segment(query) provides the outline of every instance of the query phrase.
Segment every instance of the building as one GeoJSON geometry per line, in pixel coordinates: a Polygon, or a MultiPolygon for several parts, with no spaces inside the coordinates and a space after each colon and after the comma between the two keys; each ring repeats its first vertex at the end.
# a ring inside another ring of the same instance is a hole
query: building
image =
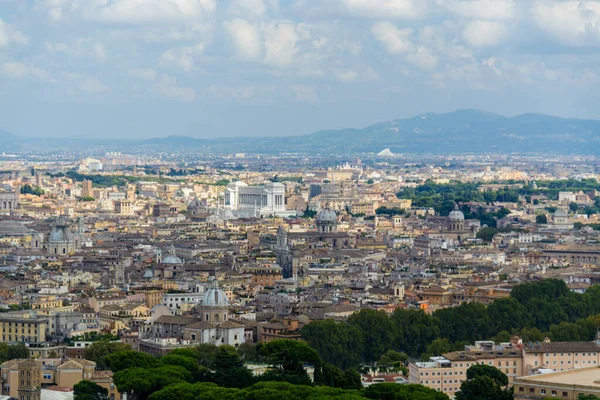
{"type": "Polygon", "coordinates": [[[283,268],[275,263],[262,263],[257,265],[246,265],[240,270],[244,274],[250,274],[252,278],[251,279],[252,285],[257,286],[256,285],[273,287],[277,281],[283,279],[283,268]]]}
{"type": "Polygon", "coordinates": [[[39,316],[33,311],[28,312],[8,313],[0,314],[0,327],[2,331],[2,342],[15,343],[41,344],[46,342],[46,333],[48,329],[48,318],[39,316]]]}
{"type": "Polygon", "coordinates": [[[296,211],[287,211],[285,205],[285,185],[277,182],[267,184],[263,186],[248,186],[245,182],[238,181],[228,184],[224,194],[224,206],[232,211],[234,215],[240,218],[247,217],[267,217],[271,216],[288,217],[296,215],[296,211]]]}
{"type": "Polygon", "coordinates": [[[119,199],[121,200],[115,200],[114,202],[115,212],[119,214],[128,215],[134,214],[133,213],[133,203],[129,200],[123,199],[119,199]]]}
{"type": "Polygon", "coordinates": [[[600,397],[600,366],[593,366],[565,371],[540,374],[518,378],[514,382],[514,399],[528,399],[530,400],[554,398],[565,400],[577,400],[580,395],[591,395],[600,397]]]}
{"type": "Polygon", "coordinates": [[[19,202],[18,193],[14,192],[9,192],[3,191],[5,192],[0,192],[0,212],[9,213],[18,208],[19,202]]]}
{"type": "Polygon", "coordinates": [[[122,398],[112,380],[112,371],[95,371],[96,363],[84,359],[70,360],[64,362],[48,361],[41,362],[33,359],[21,360],[17,359],[8,361],[0,365],[0,386],[1,394],[20,400],[40,400],[41,390],[45,388],[56,387],[71,389],[82,380],[89,380],[107,389],[111,400],[118,400],[122,398]]]}
{"type": "Polygon", "coordinates": [[[91,180],[87,180],[85,178],[82,182],[82,187],[81,196],[84,197],[93,197],[93,184],[91,180]]]}
{"type": "Polygon", "coordinates": [[[81,246],[81,233],[79,232],[74,234],[70,231],[68,224],[64,215],[61,215],[55,223],[49,236],[47,243],[47,248],[48,254],[55,255],[65,255],[79,251],[81,246]]]}

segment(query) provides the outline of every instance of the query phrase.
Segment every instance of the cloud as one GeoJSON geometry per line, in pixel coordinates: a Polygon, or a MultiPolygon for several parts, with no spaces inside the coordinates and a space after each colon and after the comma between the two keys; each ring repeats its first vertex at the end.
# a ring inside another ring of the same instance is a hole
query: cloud
{"type": "Polygon", "coordinates": [[[371,31],[374,36],[383,46],[388,53],[393,54],[405,54],[414,51],[414,46],[410,38],[412,34],[412,29],[400,29],[388,22],[379,22],[372,26],[371,31]]]}
{"type": "Polygon", "coordinates": [[[422,18],[425,14],[427,10],[427,1],[423,0],[341,0],[341,11],[353,16],[365,18],[406,19],[415,19],[422,18]]]}
{"type": "Polygon", "coordinates": [[[105,92],[109,90],[109,87],[102,83],[99,79],[87,77],[82,80],[79,85],[79,89],[84,92],[93,93],[105,92]]]}
{"type": "Polygon", "coordinates": [[[318,99],[315,86],[307,85],[289,85],[293,92],[295,96],[296,100],[307,102],[316,102],[318,99]]]}
{"type": "Polygon", "coordinates": [[[224,22],[224,26],[232,41],[236,49],[236,53],[240,58],[250,60],[255,60],[260,58],[262,54],[263,44],[260,30],[257,26],[241,18],[237,18],[232,20],[224,22]]]}
{"type": "Polygon", "coordinates": [[[139,79],[152,81],[156,79],[157,75],[156,71],[150,68],[144,68],[142,69],[133,69],[129,70],[129,75],[130,75],[139,79]]]}
{"type": "Polygon", "coordinates": [[[334,72],[334,77],[338,80],[342,82],[352,82],[356,80],[359,74],[355,71],[350,69],[335,69],[334,72]]]}
{"type": "Polygon", "coordinates": [[[577,46],[596,45],[600,43],[600,3],[591,1],[555,1],[548,0],[535,2],[531,9],[532,20],[536,25],[553,38],[561,43],[577,46]]]}
{"type": "Polygon", "coordinates": [[[49,42],[45,42],[44,45],[45,50],[50,53],[64,53],[68,51],[69,47],[64,43],[56,42],[57,43],[49,42]]]}
{"type": "Polygon", "coordinates": [[[264,62],[270,66],[282,68],[291,66],[295,62],[295,57],[299,51],[297,45],[299,41],[310,39],[311,35],[307,26],[303,24],[297,24],[287,21],[282,21],[278,22],[270,22],[262,26],[264,38],[265,53],[264,62]]]}
{"type": "Polygon", "coordinates": [[[233,0],[229,8],[229,13],[233,15],[241,16],[245,18],[252,17],[264,17],[267,13],[272,12],[277,12],[279,9],[278,0],[233,0]]]}
{"type": "Polygon", "coordinates": [[[507,36],[508,30],[505,24],[498,22],[478,20],[467,22],[463,31],[463,38],[471,45],[477,47],[495,46],[501,44],[507,36]]]}
{"type": "Polygon", "coordinates": [[[105,47],[102,43],[98,42],[96,42],[94,48],[94,53],[97,60],[102,62],[106,61],[107,56],[106,55],[106,51],[105,47]]]}
{"type": "Polygon", "coordinates": [[[518,8],[514,0],[437,0],[438,5],[450,12],[460,17],[470,19],[499,20],[511,20],[516,16],[518,8]]]}
{"type": "Polygon", "coordinates": [[[177,81],[175,77],[169,75],[163,74],[160,79],[156,84],[156,88],[161,95],[166,98],[183,102],[193,102],[196,98],[196,93],[194,89],[190,88],[181,87],[177,85],[177,81]]]}
{"type": "Polygon", "coordinates": [[[437,66],[438,62],[438,58],[436,55],[432,54],[430,50],[424,47],[418,46],[416,52],[408,54],[406,58],[410,63],[422,69],[427,70],[433,70],[437,66]]]}
{"type": "Polygon", "coordinates": [[[12,26],[6,23],[0,18],[0,48],[6,47],[12,44],[26,45],[29,44],[29,40],[24,34],[17,30],[12,26]]]}
{"type": "Polygon", "coordinates": [[[160,56],[159,61],[166,66],[175,66],[178,68],[182,69],[186,72],[190,72],[194,65],[195,56],[200,54],[204,51],[205,44],[199,44],[194,46],[186,46],[167,50],[160,56]]]}
{"type": "Polygon", "coordinates": [[[31,64],[27,64],[20,62],[4,62],[1,67],[2,73],[7,76],[14,78],[22,78],[31,77],[41,79],[47,79],[49,76],[48,72],[41,68],[35,65],[31,64]]]}

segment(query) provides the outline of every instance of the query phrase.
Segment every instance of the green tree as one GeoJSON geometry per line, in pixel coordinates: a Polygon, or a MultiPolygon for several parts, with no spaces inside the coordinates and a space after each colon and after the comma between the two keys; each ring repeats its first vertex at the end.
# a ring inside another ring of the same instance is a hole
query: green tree
{"type": "Polygon", "coordinates": [[[569,209],[574,213],[578,212],[579,206],[576,202],[572,202],[570,203],[569,204],[569,209]]]}
{"type": "Polygon", "coordinates": [[[363,360],[369,362],[376,361],[384,353],[393,346],[396,336],[396,331],[394,325],[388,315],[383,311],[377,311],[368,309],[364,309],[348,318],[349,325],[359,328],[363,333],[363,360]]]}
{"type": "Polygon", "coordinates": [[[460,391],[456,393],[455,400],[511,400],[513,397],[512,389],[507,389],[508,379],[506,375],[496,368],[488,365],[474,365],[467,370],[467,379],[461,384],[460,391]]]}
{"type": "Polygon", "coordinates": [[[491,242],[494,236],[499,232],[498,229],[491,227],[485,227],[483,228],[482,228],[477,232],[476,237],[483,240],[487,242],[491,242]]]}
{"type": "Polygon", "coordinates": [[[182,367],[169,365],[156,368],[146,368],[136,367],[124,369],[117,372],[113,375],[113,380],[117,387],[119,392],[127,394],[128,399],[137,400],[146,400],[150,394],[160,389],[176,383],[189,382],[192,380],[192,375],[182,367]]]}
{"type": "Polygon", "coordinates": [[[219,386],[228,387],[243,388],[252,385],[254,382],[253,376],[250,370],[245,367],[236,349],[233,346],[223,345],[218,348],[214,363],[215,381],[219,386]]]}
{"type": "Polygon", "coordinates": [[[434,389],[421,385],[412,384],[400,385],[393,383],[382,383],[380,384],[372,385],[366,388],[363,393],[364,396],[369,399],[380,400],[395,400],[399,399],[422,400],[449,400],[449,397],[445,394],[434,389]]]}
{"type": "Polygon", "coordinates": [[[114,373],[130,368],[153,368],[161,366],[163,364],[161,360],[142,352],[128,350],[115,352],[106,357],[106,364],[114,373]]]}
{"type": "Polygon", "coordinates": [[[196,347],[198,354],[198,364],[207,367],[212,367],[216,357],[218,351],[218,347],[212,344],[201,344],[196,347]]]}
{"type": "Polygon", "coordinates": [[[546,214],[538,214],[536,217],[536,223],[539,224],[547,224],[548,222],[548,220],[546,214]]]}
{"type": "Polygon", "coordinates": [[[363,337],[362,330],[355,326],[345,323],[339,323],[329,319],[318,321],[314,321],[304,326],[302,330],[302,338],[307,341],[310,346],[316,350],[325,362],[330,363],[342,369],[345,369],[357,366],[361,362],[363,353],[363,337]]]}
{"type": "Polygon", "coordinates": [[[291,340],[279,339],[264,344],[261,349],[261,353],[273,367],[271,370],[261,376],[261,380],[272,380],[285,381],[298,384],[309,384],[310,380],[304,368],[305,363],[315,364],[319,364],[321,360],[317,352],[312,348],[303,342],[291,340]]]}
{"type": "Polygon", "coordinates": [[[192,374],[198,371],[198,363],[196,358],[193,358],[182,355],[174,354],[169,354],[160,358],[161,362],[166,365],[175,365],[180,366],[188,370],[192,374]]]}
{"type": "Polygon", "coordinates": [[[107,356],[117,352],[123,351],[130,350],[130,346],[126,344],[114,342],[107,340],[102,340],[93,343],[84,350],[84,359],[95,362],[98,369],[102,370],[108,368],[106,361],[107,356]]]}
{"type": "Polygon", "coordinates": [[[403,365],[408,359],[409,358],[407,354],[403,352],[399,352],[395,350],[390,349],[379,358],[378,364],[389,364],[399,362],[401,362],[403,365]]]}
{"type": "Polygon", "coordinates": [[[107,389],[91,381],[87,380],[83,380],[73,386],[74,393],[74,400],[109,400],[108,389],[107,389]]]}
{"type": "Polygon", "coordinates": [[[444,338],[439,338],[441,339],[436,339],[428,345],[426,352],[423,357],[426,361],[429,357],[434,356],[439,356],[445,353],[450,352],[452,348],[451,344],[449,340],[444,338]]]}

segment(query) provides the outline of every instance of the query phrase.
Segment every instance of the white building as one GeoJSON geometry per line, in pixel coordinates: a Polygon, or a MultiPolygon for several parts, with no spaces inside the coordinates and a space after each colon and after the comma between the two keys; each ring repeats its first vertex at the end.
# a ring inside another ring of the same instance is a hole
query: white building
{"type": "Polygon", "coordinates": [[[185,309],[190,308],[202,302],[203,296],[204,298],[204,293],[165,293],[163,296],[163,305],[169,308],[171,315],[180,315],[182,312],[182,306],[183,304],[185,309]]]}
{"type": "Polygon", "coordinates": [[[263,186],[248,186],[245,182],[237,181],[228,185],[224,193],[224,206],[232,211],[236,216],[241,218],[248,217],[266,217],[273,216],[288,217],[296,215],[295,211],[288,211],[285,207],[285,185],[276,182],[267,184],[263,186]]]}

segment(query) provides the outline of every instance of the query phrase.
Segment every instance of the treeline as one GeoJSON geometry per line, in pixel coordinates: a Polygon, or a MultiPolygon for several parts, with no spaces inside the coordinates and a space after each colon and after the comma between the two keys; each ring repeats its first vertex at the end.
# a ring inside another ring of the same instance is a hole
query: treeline
{"type": "Polygon", "coordinates": [[[397,193],[397,197],[403,199],[411,199],[414,207],[430,207],[444,216],[448,215],[454,208],[455,203],[474,202],[480,202],[488,204],[494,202],[518,202],[520,192],[514,189],[504,188],[497,191],[487,191],[483,192],[478,189],[479,184],[473,183],[469,183],[455,182],[447,184],[437,184],[432,181],[427,181],[426,183],[415,188],[406,188],[397,193]]]}
{"type": "Polygon", "coordinates": [[[21,187],[20,192],[22,194],[31,194],[36,196],[40,196],[44,194],[45,193],[43,189],[38,186],[34,187],[28,184],[26,184],[21,187]]]}
{"type": "MultiPolygon", "coordinates": [[[[334,366],[323,362],[316,351],[303,342],[287,340],[276,340],[266,344],[253,346],[247,345],[236,348],[227,345],[217,346],[206,344],[191,348],[176,349],[167,355],[159,358],[131,350],[120,350],[107,355],[105,359],[107,366],[114,372],[113,380],[118,390],[129,398],[140,400],[195,399],[320,399],[383,399],[416,398],[427,400],[448,400],[447,396],[432,389],[417,385],[382,384],[363,389],[360,376],[355,369],[343,372],[334,366]],[[243,364],[250,359],[259,359],[270,366],[264,374],[256,376],[243,364]],[[309,377],[305,369],[306,364],[314,366],[314,383],[309,377]]],[[[85,388],[80,388],[82,400],[85,394],[102,390],[86,383],[85,388]]]]}
{"type": "Polygon", "coordinates": [[[324,361],[343,369],[356,367],[362,363],[378,361],[389,350],[405,353],[414,358],[438,355],[443,352],[462,349],[465,345],[480,340],[493,339],[497,341],[507,341],[511,335],[518,335],[525,341],[542,341],[546,336],[555,341],[588,341],[593,339],[600,324],[600,286],[592,286],[583,294],[571,292],[562,280],[545,280],[538,282],[526,283],[516,286],[509,297],[497,300],[488,306],[478,302],[463,303],[459,306],[437,310],[431,316],[418,309],[397,309],[390,315],[382,311],[364,309],[350,317],[347,322],[338,323],[331,320],[313,321],[302,329],[302,336],[319,354],[324,361]]]}
{"type": "MultiPolygon", "coordinates": [[[[453,208],[455,203],[478,202],[489,204],[496,202],[518,202],[520,196],[524,196],[529,203],[532,195],[545,195],[549,198],[556,200],[559,192],[564,191],[576,192],[580,190],[587,193],[593,190],[600,190],[600,183],[593,179],[584,179],[580,180],[566,180],[544,181],[537,182],[536,188],[531,184],[524,184],[522,188],[516,189],[505,187],[498,190],[482,191],[478,189],[481,184],[473,183],[454,182],[446,184],[437,184],[433,181],[429,181],[415,188],[406,188],[397,193],[397,198],[411,199],[415,207],[432,207],[443,216],[447,215],[453,208]]],[[[582,208],[587,214],[600,207],[600,196],[595,198],[595,204],[582,208]]]]}

